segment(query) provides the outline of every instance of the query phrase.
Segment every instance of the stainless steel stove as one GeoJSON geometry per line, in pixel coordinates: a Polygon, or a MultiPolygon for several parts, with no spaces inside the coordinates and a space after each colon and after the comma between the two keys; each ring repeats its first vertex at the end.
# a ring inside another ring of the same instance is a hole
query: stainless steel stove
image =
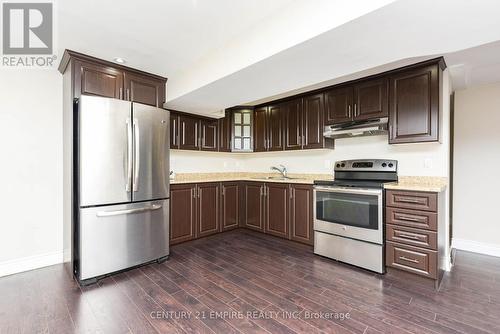
{"type": "Polygon", "coordinates": [[[336,162],[334,170],[334,180],[316,180],[314,188],[314,200],[315,204],[314,213],[314,253],[381,273],[385,273],[383,235],[384,231],[383,220],[384,193],[383,188],[384,183],[398,181],[396,160],[364,159],[362,160],[349,160],[336,162]]]}

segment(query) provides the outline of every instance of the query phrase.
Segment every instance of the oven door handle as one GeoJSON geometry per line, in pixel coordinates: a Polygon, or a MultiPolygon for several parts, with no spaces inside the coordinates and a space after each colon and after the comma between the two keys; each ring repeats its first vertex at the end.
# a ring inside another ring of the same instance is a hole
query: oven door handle
{"type": "Polygon", "coordinates": [[[335,193],[346,193],[357,194],[378,195],[378,196],[382,195],[383,190],[381,189],[365,189],[355,188],[333,187],[321,187],[316,186],[313,190],[317,191],[335,193]]]}

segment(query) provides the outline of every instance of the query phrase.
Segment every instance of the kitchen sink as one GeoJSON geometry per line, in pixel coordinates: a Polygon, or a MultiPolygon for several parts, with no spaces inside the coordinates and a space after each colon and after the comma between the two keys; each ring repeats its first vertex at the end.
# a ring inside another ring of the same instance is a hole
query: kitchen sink
{"type": "Polygon", "coordinates": [[[252,179],[261,180],[281,180],[283,181],[297,179],[297,178],[290,177],[274,176],[269,176],[265,177],[252,177],[252,179]]]}

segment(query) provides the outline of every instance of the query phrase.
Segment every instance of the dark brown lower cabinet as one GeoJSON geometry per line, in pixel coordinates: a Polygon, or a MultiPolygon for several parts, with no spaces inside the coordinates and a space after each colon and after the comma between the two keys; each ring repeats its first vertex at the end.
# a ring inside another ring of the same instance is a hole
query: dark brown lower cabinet
{"type": "Polygon", "coordinates": [[[245,206],[244,211],[244,217],[245,227],[264,232],[264,197],[264,191],[265,183],[257,182],[245,182],[244,185],[245,206]]]}
{"type": "Polygon", "coordinates": [[[171,185],[170,192],[170,244],[175,244],[194,239],[196,236],[196,184],[178,184],[176,185],[171,185]]]}
{"type": "Polygon", "coordinates": [[[210,235],[219,232],[219,192],[220,190],[219,183],[202,183],[197,185],[197,232],[197,237],[201,237],[210,235]]]}
{"type": "Polygon", "coordinates": [[[313,234],[313,188],[311,185],[297,184],[292,184],[290,187],[290,213],[289,218],[290,224],[290,239],[307,244],[313,245],[314,241],[313,234]]]}
{"type": "Polygon", "coordinates": [[[233,229],[243,227],[299,242],[313,245],[313,185],[263,182],[232,181],[230,182],[211,182],[195,184],[175,184],[171,186],[170,199],[170,244],[175,244],[233,229]]]}
{"type": "Polygon", "coordinates": [[[284,183],[267,183],[264,188],[265,208],[265,233],[271,234],[285,238],[289,238],[289,227],[288,221],[289,211],[288,213],[289,200],[288,196],[289,190],[289,185],[284,183]]]}
{"type": "Polygon", "coordinates": [[[220,230],[225,231],[239,227],[240,207],[240,182],[225,182],[221,184],[221,223],[220,230]]]}

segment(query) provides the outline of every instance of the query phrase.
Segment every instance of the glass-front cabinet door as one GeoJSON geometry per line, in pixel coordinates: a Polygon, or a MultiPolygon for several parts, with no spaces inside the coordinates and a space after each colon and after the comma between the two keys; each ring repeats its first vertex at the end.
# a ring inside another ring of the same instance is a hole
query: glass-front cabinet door
{"type": "Polygon", "coordinates": [[[253,109],[233,109],[232,128],[232,151],[243,152],[249,152],[253,151],[252,129],[253,109]]]}

